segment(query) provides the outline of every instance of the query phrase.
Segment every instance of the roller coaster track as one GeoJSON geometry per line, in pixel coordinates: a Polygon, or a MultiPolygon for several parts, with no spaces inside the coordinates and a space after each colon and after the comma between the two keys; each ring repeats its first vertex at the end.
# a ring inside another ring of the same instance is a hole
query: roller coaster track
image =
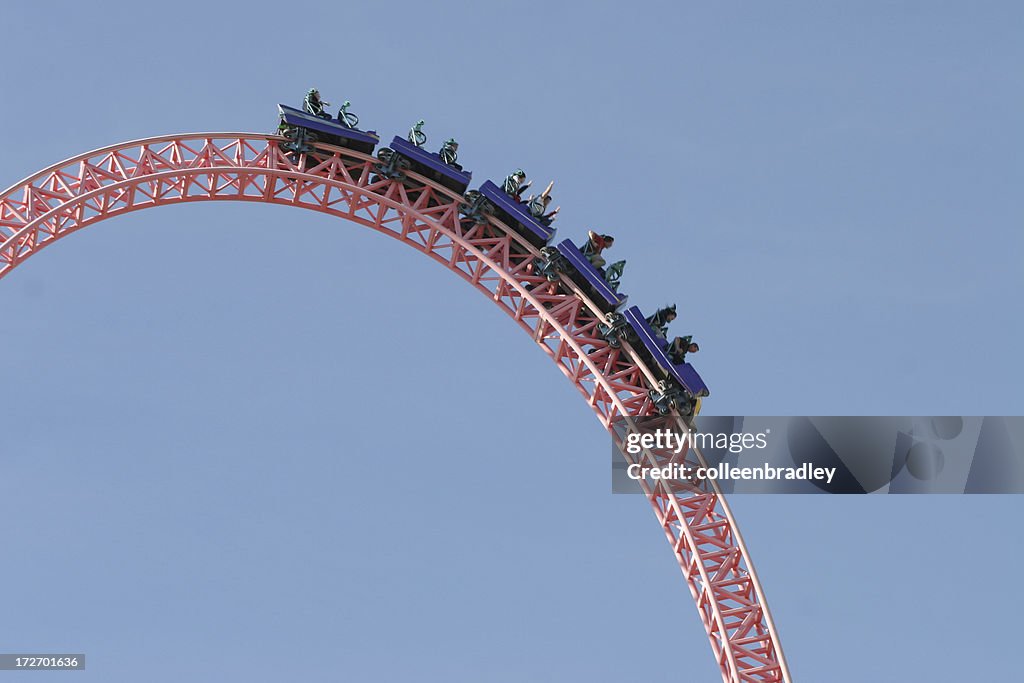
{"type": "MultiPolygon", "coordinates": [[[[578,389],[601,422],[618,441],[615,423],[658,414],[647,392],[656,380],[649,369],[635,360],[628,343],[615,350],[597,333],[600,311],[568,277],[555,284],[533,271],[538,250],[493,217],[477,224],[460,217],[461,195],[410,172],[403,181],[376,177],[375,157],[321,144],[314,155],[293,155],[279,148],[282,138],[252,133],[203,133],[161,136],[123,143],[78,156],[41,171],[0,194],[0,277],[61,237],[103,220],[142,209],[176,203],[215,200],[262,202],[310,209],[369,227],[396,239],[440,263],[487,296],[523,329],[578,389]]],[[[714,483],[697,486],[662,479],[654,484],[640,483],[688,584],[725,682],[792,680],[760,585],[727,503],[714,483]]],[[[646,450],[632,461],[655,465],[666,464],[667,457],[646,450]]],[[[684,456],[693,463],[704,463],[704,457],[694,445],[684,456]]],[[[670,416],[682,430],[688,425],[680,416],[670,416]]]]}

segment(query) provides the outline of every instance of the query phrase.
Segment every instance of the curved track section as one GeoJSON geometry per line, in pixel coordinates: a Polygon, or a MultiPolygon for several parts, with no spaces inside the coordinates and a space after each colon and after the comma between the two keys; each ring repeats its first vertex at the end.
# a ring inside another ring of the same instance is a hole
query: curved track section
{"type": "MultiPolygon", "coordinates": [[[[280,137],[248,133],[209,133],[162,136],[120,144],[76,157],[39,172],[0,194],[0,278],[44,247],[73,232],[103,220],[140,209],[183,202],[219,200],[258,202],[302,207],[358,223],[393,237],[444,265],[487,296],[529,335],[578,389],[603,425],[617,438],[612,422],[658,414],[647,392],[655,380],[647,368],[633,360],[628,344],[611,349],[595,329],[602,313],[568,278],[553,284],[532,270],[538,250],[493,217],[475,224],[460,217],[461,195],[409,172],[404,181],[376,177],[376,158],[346,149],[319,145],[315,156],[294,156],[279,149],[280,137]]],[[[728,507],[719,490],[663,481],[643,488],[684,575],[725,681],[790,681],[790,675],[760,585],[728,507]]],[[[648,451],[636,457],[638,462],[663,465],[667,459],[648,451]]],[[[684,456],[695,462],[704,462],[696,447],[684,456]]],[[[683,428],[683,418],[669,416],[683,428]]]]}

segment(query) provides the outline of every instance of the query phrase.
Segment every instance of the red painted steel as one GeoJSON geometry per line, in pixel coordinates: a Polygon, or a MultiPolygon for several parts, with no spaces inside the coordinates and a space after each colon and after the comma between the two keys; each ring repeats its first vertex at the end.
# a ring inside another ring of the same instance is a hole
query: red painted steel
{"type": "MultiPolygon", "coordinates": [[[[527,332],[579,391],[615,439],[612,421],[658,414],[647,393],[654,381],[649,370],[632,359],[628,344],[613,350],[595,330],[603,315],[571,281],[563,277],[561,290],[532,271],[537,249],[494,218],[478,225],[459,218],[462,196],[410,172],[403,181],[375,177],[376,158],[346,149],[320,145],[315,156],[295,156],[279,148],[283,138],[249,133],[208,133],[164,136],[124,143],[85,154],[47,168],[0,194],[0,277],[61,237],[99,221],[140,209],[191,201],[228,200],[282,204],[310,209],[361,224],[393,237],[447,267],[483,293],[527,332]]],[[[686,579],[725,682],[791,680],[761,588],[721,491],[660,480],[656,485],[641,484],[686,579]]],[[[672,458],[646,450],[635,461],[662,465],[672,458]]],[[[704,459],[695,447],[683,455],[696,463],[704,459]]],[[[687,426],[681,417],[671,416],[680,429],[687,426]]]]}

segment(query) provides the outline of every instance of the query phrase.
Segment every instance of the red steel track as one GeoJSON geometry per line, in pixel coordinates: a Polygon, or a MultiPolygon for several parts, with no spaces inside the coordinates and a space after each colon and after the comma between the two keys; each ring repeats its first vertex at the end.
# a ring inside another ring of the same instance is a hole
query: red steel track
{"type": "MultiPolygon", "coordinates": [[[[404,181],[375,177],[376,158],[345,149],[319,145],[316,157],[296,157],[278,148],[282,138],[250,133],[204,133],[163,136],[128,142],[87,153],[41,171],[0,194],[0,277],[61,237],[105,219],[141,209],[184,202],[219,200],[260,202],[307,208],[363,225],[394,238],[444,265],[487,296],[526,332],[574,384],[614,439],[613,422],[658,414],[647,392],[656,383],[649,369],[634,360],[627,343],[620,349],[611,348],[595,329],[603,314],[571,281],[563,276],[560,289],[532,270],[538,250],[493,217],[477,225],[460,218],[461,195],[410,172],[404,181]]],[[[725,499],[713,483],[700,488],[660,479],[655,485],[640,482],[683,573],[725,682],[792,680],[761,588],[725,499]]],[[[665,465],[668,458],[645,450],[635,461],[653,465],[665,465]]],[[[697,448],[684,455],[694,463],[705,461],[697,448]]],[[[686,421],[673,416],[683,430],[686,421]]]]}

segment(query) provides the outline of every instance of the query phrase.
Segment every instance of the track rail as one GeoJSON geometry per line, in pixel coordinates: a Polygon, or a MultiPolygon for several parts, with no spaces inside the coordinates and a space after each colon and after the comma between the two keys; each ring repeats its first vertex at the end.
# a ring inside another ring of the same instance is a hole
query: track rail
{"type": "MultiPolygon", "coordinates": [[[[251,133],[199,133],[155,137],[115,145],[75,157],[40,171],[0,194],[0,279],[32,255],[66,235],[103,220],[145,208],[192,201],[247,201],[294,206],[314,210],[369,227],[400,241],[447,267],[488,297],[523,329],[576,387],[614,439],[616,419],[632,426],[634,418],[658,414],[647,393],[653,378],[649,369],[633,360],[627,343],[620,349],[610,348],[595,329],[602,315],[567,278],[560,288],[534,273],[532,264],[538,250],[493,218],[477,225],[460,218],[461,196],[414,173],[403,181],[375,178],[375,158],[345,149],[319,145],[316,156],[293,156],[279,148],[281,138],[251,133]]],[[[703,488],[661,480],[654,486],[641,484],[685,577],[725,682],[791,681],[762,590],[727,504],[717,487],[703,488]]],[[[646,450],[636,461],[662,465],[667,459],[646,450]]],[[[685,457],[702,462],[702,454],[693,448],[685,457]]],[[[673,417],[685,429],[683,418],[673,417]]]]}

